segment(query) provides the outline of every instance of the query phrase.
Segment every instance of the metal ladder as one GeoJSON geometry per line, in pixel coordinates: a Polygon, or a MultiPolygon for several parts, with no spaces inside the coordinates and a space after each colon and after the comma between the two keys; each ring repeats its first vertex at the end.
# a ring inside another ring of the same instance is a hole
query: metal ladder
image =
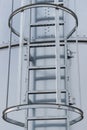
{"type": "MultiPolygon", "coordinates": [[[[63,16],[61,17],[60,16],[60,20],[62,18],[63,19],[62,22],[59,20],[59,17],[58,10],[55,10],[55,15],[56,19],[51,22],[49,22],[43,23],[43,20],[42,23],[41,23],[35,22],[33,25],[30,21],[30,33],[32,28],[38,28],[39,30],[39,27],[49,27],[54,26],[56,31],[55,32],[55,38],[53,40],[49,38],[50,39],[37,40],[33,42],[34,41],[30,41],[30,43],[28,47],[30,47],[27,49],[31,50],[31,48],[37,48],[50,47],[54,47],[55,49],[55,53],[53,57],[55,58],[55,66],[36,66],[35,64],[36,60],[34,56],[34,66],[29,65],[29,69],[28,67],[29,73],[33,70],[34,72],[35,70],[34,75],[36,75],[36,71],[41,70],[54,70],[56,74],[56,77],[52,77],[48,77],[48,81],[50,78],[52,79],[50,80],[55,79],[56,85],[54,90],[36,91],[38,90],[28,90],[27,95],[28,93],[27,97],[31,95],[34,95],[34,99],[36,95],[41,94],[39,95],[44,94],[44,95],[47,94],[54,94],[56,95],[56,99],[55,101],[57,102],[54,102],[60,104],[62,103],[61,98],[61,94],[66,94],[66,96],[64,97],[66,97],[65,101],[64,101],[66,105],[70,105],[69,104],[67,97],[68,99],[68,93],[66,89],[66,88],[62,90],[61,87],[61,69],[66,69],[66,65],[65,64],[61,66],[60,63],[61,58],[60,57],[60,53],[61,47],[66,48],[64,43],[61,43],[59,39],[60,39],[59,32],[59,30],[60,26],[64,26],[64,20],[63,16]]],[[[45,120],[57,120],[60,118],[56,117],[35,117],[35,108],[34,110],[34,117],[28,117],[28,121],[45,120]]],[[[61,117],[60,120],[63,119],[61,120],[66,120],[67,122],[66,124],[67,130],[69,130],[69,123],[67,113],[65,117],[61,117]]],[[[44,80],[42,79],[46,80],[46,78],[45,77],[41,79],[42,78],[36,78],[35,76],[34,82],[40,80],[44,80]]],[[[65,76],[64,75],[63,80],[65,80],[68,78],[65,76]]],[[[48,2],[52,2],[57,3],[57,1],[55,0],[54,2],[53,0],[48,2]]],[[[67,60],[67,53],[66,56],[65,55],[64,60],[67,60]]],[[[62,3],[61,0],[59,1],[62,5],[64,4],[62,0],[62,3]]],[[[33,61],[33,57],[28,60],[30,61],[30,59],[31,59],[31,62],[33,61]]],[[[34,124],[32,125],[34,125],[33,129],[36,129],[34,128],[35,126],[35,121],[34,124]]],[[[52,20],[52,17],[48,18],[50,19],[51,18],[52,20]]],[[[31,102],[33,103],[32,100],[31,102]]],[[[30,35],[31,37],[31,34],[30,35]]],[[[29,52],[30,54],[30,51],[29,52]]],[[[29,77],[28,78],[29,80],[29,77]]]]}

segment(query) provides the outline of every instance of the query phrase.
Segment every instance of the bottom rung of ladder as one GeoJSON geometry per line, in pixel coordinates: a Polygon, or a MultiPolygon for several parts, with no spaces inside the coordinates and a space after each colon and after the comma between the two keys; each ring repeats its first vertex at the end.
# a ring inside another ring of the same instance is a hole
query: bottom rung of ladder
{"type": "Polygon", "coordinates": [[[63,116],[59,117],[51,116],[53,117],[49,116],[47,117],[30,117],[26,120],[31,121],[33,121],[38,120],[36,121],[43,120],[66,120],[68,118],[65,116],[61,117],[63,116]]]}

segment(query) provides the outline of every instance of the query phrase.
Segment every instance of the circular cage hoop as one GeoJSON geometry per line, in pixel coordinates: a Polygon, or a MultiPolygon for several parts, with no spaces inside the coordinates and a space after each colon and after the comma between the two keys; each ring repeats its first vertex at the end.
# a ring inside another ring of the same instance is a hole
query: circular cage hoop
{"type": "MultiPolygon", "coordinates": [[[[15,15],[17,15],[17,14],[29,9],[36,8],[45,7],[54,8],[58,10],[58,9],[62,10],[66,12],[72,16],[73,16],[73,17],[75,20],[75,25],[66,37],[65,40],[69,39],[71,35],[75,32],[77,27],[78,27],[78,19],[75,13],[71,10],[65,7],[61,4],[46,3],[36,3],[34,4],[30,4],[23,6],[19,8],[14,11],[13,12],[10,16],[9,19],[8,24],[11,29],[11,31],[19,37],[20,37],[20,33],[16,30],[14,28],[11,23],[12,20],[15,15]]],[[[26,41],[29,39],[25,37],[24,36],[24,40],[26,41]]]]}
{"type": "MultiPolygon", "coordinates": [[[[36,108],[34,109],[45,108],[54,109],[58,110],[62,110],[72,112],[76,114],[78,116],[76,118],[71,120],[70,122],[69,120],[70,125],[72,125],[82,120],[83,118],[83,111],[76,107],[71,106],[67,105],[60,104],[48,103],[41,103],[39,104],[34,104],[26,105],[28,104],[13,106],[8,108],[3,111],[3,119],[8,122],[13,124],[16,125],[23,127],[25,127],[25,124],[23,123],[10,118],[6,115],[8,115],[8,113],[19,111],[22,110],[31,109],[36,108]]],[[[61,120],[64,118],[60,116],[61,117],[54,117],[54,120],[61,120]]],[[[40,117],[38,117],[38,120],[44,120],[40,117]]],[[[47,119],[50,120],[51,120],[51,118],[47,119]]],[[[32,121],[32,119],[28,120],[31,121],[32,121]]]]}

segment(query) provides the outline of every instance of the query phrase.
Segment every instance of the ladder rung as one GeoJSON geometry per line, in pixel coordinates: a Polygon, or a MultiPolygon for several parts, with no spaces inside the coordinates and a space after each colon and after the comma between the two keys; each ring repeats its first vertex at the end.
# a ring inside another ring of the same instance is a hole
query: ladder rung
{"type": "Polygon", "coordinates": [[[35,103],[55,103],[56,101],[56,99],[37,99],[36,98],[35,103]]]}
{"type": "MultiPolygon", "coordinates": [[[[38,70],[51,69],[55,69],[57,68],[53,66],[53,67],[46,66],[46,67],[39,66],[37,67],[33,66],[28,68],[30,69],[28,70],[38,70]]],[[[65,66],[62,66],[59,68],[64,69],[65,69],[65,66]]]]}
{"type": "Polygon", "coordinates": [[[55,43],[46,43],[48,44],[44,43],[40,44],[36,43],[34,44],[30,44],[30,46],[31,48],[36,47],[48,47],[55,46],[55,43]]]}
{"type": "MultiPolygon", "coordinates": [[[[55,23],[36,23],[29,25],[32,27],[40,27],[51,26],[55,26],[55,23]]],[[[60,22],[59,25],[64,25],[64,22],[60,22]]]]}
{"type": "Polygon", "coordinates": [[[44,55],[42,56],[36,56],[36,60],[43,59],[47,59],[52,58],[50,59],[55,58],[55,55],[44,55]]]}
{"type": "MultiPolygon", "coordinates": [[[[49,90],[43,91],[37,90],[39,91],[29,91],[28,94],[51,94],[56,93],[56,90],[49,90]]],[[[66,90],[61,90],[61,93],[66,93],[66,90]]]]}
{"type": "MultiPolygon", "coordinates": [[[[56,99],[54,98],[52,98],[52,95],[50,99],[47,98],[43,99],[37,99],[36,98],[35,103],[56,103],[56,99]]],[[[66,99],[64,98],[62,98],[61,101],[61,103],[65,104],[66,103],[66,99]]],[[[61,94],[65,94],[67,91],[65,90],[61,90],[61,94]]],[[[34,103],[33,101],[29,99],[29,103],[31,104],[35,104],[34,103]]],[[[28,95],[28,92],[27,93],[28,95]]]]}
{"type": "Polygon", "coordinates": [[[66,120],[68,118],[65,116],[56,117],[54,116],[50,116],[46,117],[42,116],[43,117],[30,117],[26,120],[30,121],[41,120],[66,120]]]}
{"type": "MultiPolygon", "coordinates": [[[[30,42],[30,45],[36,44],[40,44],[44,43],[45,44],[49,43],[50,44],[54,43],[55,45],[55,39],[53,38],[48,38],[50,39],[47,38],[45,39],[36,39],[30,42]]],[[[60,39],[60,46],[64,46],[66,44],[62,42],[64,40],[60,39]]]]}
{"type": "MultiPolygon", "coordinates": [[[[44,55],[42,56],[36,56],[36,60],[43,59],[48,59],[51,58],[49,59],[55,58],[55,55],[44,55]]],[[[60,55],[60,58],[64,59],[65,58],[64,55],[60,55]]]]}
{"type": "MultiPolygon", "coordinates": [[[[51,20],[55,20],[55,17],[51,17],[53,16],[49,17],[44,17],[40,18],[42,17],[36,19],[37,22],[42,21],[51,20]]],[[[59,16],[59,20],[64,20],[64,17],[63,16],[59,16]]],[[[63,2],[61,2],[61,5],[63,5],[63,2]]]]}
{"type": "Polygon", "coordinates": [[[63,123],[58,122],[60,123],[56,122],[58,123],[54,122],[56,123],[52,122],[50,123],[44,124],[46,123],[42,124],[44,123],[39,123],[35,124],[36,129],[37,127],[40,128],[45,128],[43,127],[48,128],[50,125],[50,128],[58,128],[59,126],[62,127],[60,126],[65,127],[66,125],[67,124],[63,123]]]}
{"type": "MultiPolygon", "coordinates": [[[[54,0],[46,0],[46,2],[54,2],[54,0]]],[[[60,0],[57,2],[61,3],[62,2],[63,4],[63,0],[60,0]]],[[[42,0],[38,1],[41,2],[42,2],[42,0]]]]}
{"type": "MultiPolygon", "coordinates": [[[[45,98],[47,99],[37,99],[36,98],[35,103],[56,103],[56,99],[51,99],[53,98],[49,99],[45,98]]],[[[65,104],[66,102],[66,100],[65,99],[61,99],[61,102],[65,104]]]]}
{"type": "MultiPolygon", "coordinates": [[[[36,77],[36,79],[37,81],[42,80],[55,80],[57,78],[54,76],[45,76],[41,77],[36,77]]],[[[61,80],[62,78],[64,81],[65,77],[66,76],[61,76],[61,80]]]]}
{"type": "Polygon", "coordinates": [[[35,41],[30,42],[30,44],[36,44],[49,43],[55,43],[55,39],[50,38],[50,40],[48,39],[42,39],[44,40],[40,39],[39,41],[39,39],[37,40],[36,38],[35,41]]]}
{"type": "Polygon", "coordinates": [[[50,26],[54,26],[56,24],[54,23],[42,23],[44,24],[39,23],[35,23],[30,25],[32,27],[37,27],[50,26]]]}
{"type": "Polygon", "coordinates": [[[47,66],[49,67],[43,67],[39,66],[37,67],[29,67],[29,70],[38,70],[51,69],[55,69],[55,67],[51,67],[47,66]]]}
{"type": "MultiPolygon", "coordinates": [[[[56,45],[55,43],[48,43],[50,42],[46,43],[48,42],[45,43],[41,42],[43,43],[35,42],[37,43],[32,43],[29,45],[31,48],[38,47],[52,47],[56,45]]],[[[63,44],[60,44],[60,46],[64,46],[66,44],[61,43],[63,44]]],[[[52,41],[51,40],[51,42],[52,42],[52,41]]]]}

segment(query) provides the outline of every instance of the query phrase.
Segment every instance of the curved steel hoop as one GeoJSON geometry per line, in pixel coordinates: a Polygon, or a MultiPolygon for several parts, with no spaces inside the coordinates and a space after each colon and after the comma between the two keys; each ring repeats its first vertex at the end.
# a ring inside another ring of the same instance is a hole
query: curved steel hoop
{"type": "MultiPolygon", "coordinates": [[[[14,28],[11,24],[11,21],[14,16],[17,15],[17,14],[29,9],[34,8],[44,7],[48,7],[62,10],[66,12],[72,16],[73,16],[73,17],[75,20],[75,25],[66,37],[67,40],[75,31],[78,26],[78,19],[75,13],[71,10],[67,8],[60,4],[45,3],[36,3],[34,4],[29,4],[21,7],[17,9],[10,15],[9,19],[8,24],[14,34],[15,34],[19,37],[20,37],[20,33],[16,30],[14,28]]],[[[24,40],[26,41],[29,39],[25,37],[24,36],[24,40]]]]}
{"type": "MultiPolygon", "coordinates": [[[[21,105],[13,106],[3,111],[3,119],[8,122],[13,124],[16,125],[23,127],[25,126],[25,124],[21,122],[14,120],[8,117],[7,118],[8,113],[16,111],[24,110],[28,109],[37,108],[35,109],[42,108],[57,109],[64,110],[64,111],[68,110],[68,111],[76,113],[74,114],[78,114],[78,116],[74,119],[73,119],[69,122],[71,126],[72,125],[82,120],[83,118],[83,111],[76,107],[66,105],[60,104],[56,104],[52,103],[46,104],[47,103],[43,104],[44,103],[40,104],[36,104],[26,105],[28,104],[21,105]]],[[[57,117],[57,120],[61,120],[63,118],[61,117],[57,117]]]]}

